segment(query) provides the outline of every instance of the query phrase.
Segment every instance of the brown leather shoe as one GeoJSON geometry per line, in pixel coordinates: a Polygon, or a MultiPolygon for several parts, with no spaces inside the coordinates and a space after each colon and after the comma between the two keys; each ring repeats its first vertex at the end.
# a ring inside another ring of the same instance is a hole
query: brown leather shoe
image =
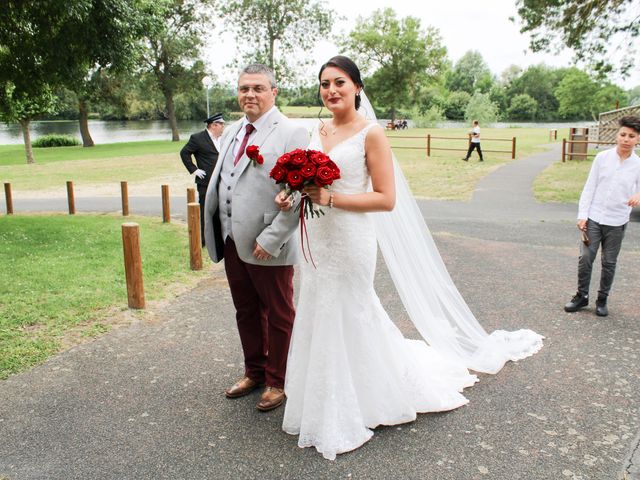
{"type": "Polygon", "coordinates": [[[259,387],[261,384],[247,377],[245,377],[240,380],[236,382],[233,386],[225,390],[225,395],[229,398],[236,398],[244,396],[248,394],[259,387]]]}
{"type": "Polygon", "coordinates": [[[268,386],[263,393],[260,401],[256,406],[257,409],[261,411],[269,411],[274,409],[280,406],[284,401],[286,397],[283,389],[268,386]]]}

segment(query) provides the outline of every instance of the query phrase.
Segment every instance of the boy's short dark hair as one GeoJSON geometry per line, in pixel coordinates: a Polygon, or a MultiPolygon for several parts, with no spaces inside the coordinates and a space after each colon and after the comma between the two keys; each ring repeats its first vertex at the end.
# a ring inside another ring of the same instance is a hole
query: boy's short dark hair
{"type": "Polygon", "coordinates": [[[640,117],[634,116],[623,116],[619,121],[619,127],[626,127],[632,129],[637,133],[640,134],[640,117]]]}

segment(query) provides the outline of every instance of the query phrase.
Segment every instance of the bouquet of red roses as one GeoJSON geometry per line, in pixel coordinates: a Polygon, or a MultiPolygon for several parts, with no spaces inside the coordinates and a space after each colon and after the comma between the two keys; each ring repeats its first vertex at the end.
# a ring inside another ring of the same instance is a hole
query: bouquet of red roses
{"type": "MultiPolygon", "coordinates": [[[[314,184],[318,186],[327,188],[336,180],[340,178],[340,169],[327,155],[319,151],[297,149],[280,156],[270,173],[275,182],[284,186],[286,194],[290,195],[293,191],[300,191],[306,186],[314,184]]],[[[295,210],[301,209],[301,217],[303,213],[305,218],[319,216],[324,213],[320,208],[316,209],[308,197],[304,196],[295,210]]]]}

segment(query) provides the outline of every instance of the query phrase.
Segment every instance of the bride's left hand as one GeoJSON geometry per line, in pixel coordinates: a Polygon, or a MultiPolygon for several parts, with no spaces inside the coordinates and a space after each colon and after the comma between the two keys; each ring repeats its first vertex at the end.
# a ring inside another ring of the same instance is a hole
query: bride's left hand
{"type": "Polygon", "coordinates": [[[322,206],[326,206],[329,204],[330,196],[330,192],[326,188],[322,188],[315,185],[311,185],[304,188],[303,190],[314,204],[322,206]]]}

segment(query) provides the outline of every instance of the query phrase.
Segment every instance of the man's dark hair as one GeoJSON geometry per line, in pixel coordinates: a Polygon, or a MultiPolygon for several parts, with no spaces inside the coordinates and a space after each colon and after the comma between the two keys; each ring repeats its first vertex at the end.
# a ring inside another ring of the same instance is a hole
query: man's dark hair
{"type": "Polygon", "coordinates": [[[619,121],[619,127],[625,127],[629,128],[633,130],[640,135],[640,117],[634,116],[623,116],[619,121]]]}

